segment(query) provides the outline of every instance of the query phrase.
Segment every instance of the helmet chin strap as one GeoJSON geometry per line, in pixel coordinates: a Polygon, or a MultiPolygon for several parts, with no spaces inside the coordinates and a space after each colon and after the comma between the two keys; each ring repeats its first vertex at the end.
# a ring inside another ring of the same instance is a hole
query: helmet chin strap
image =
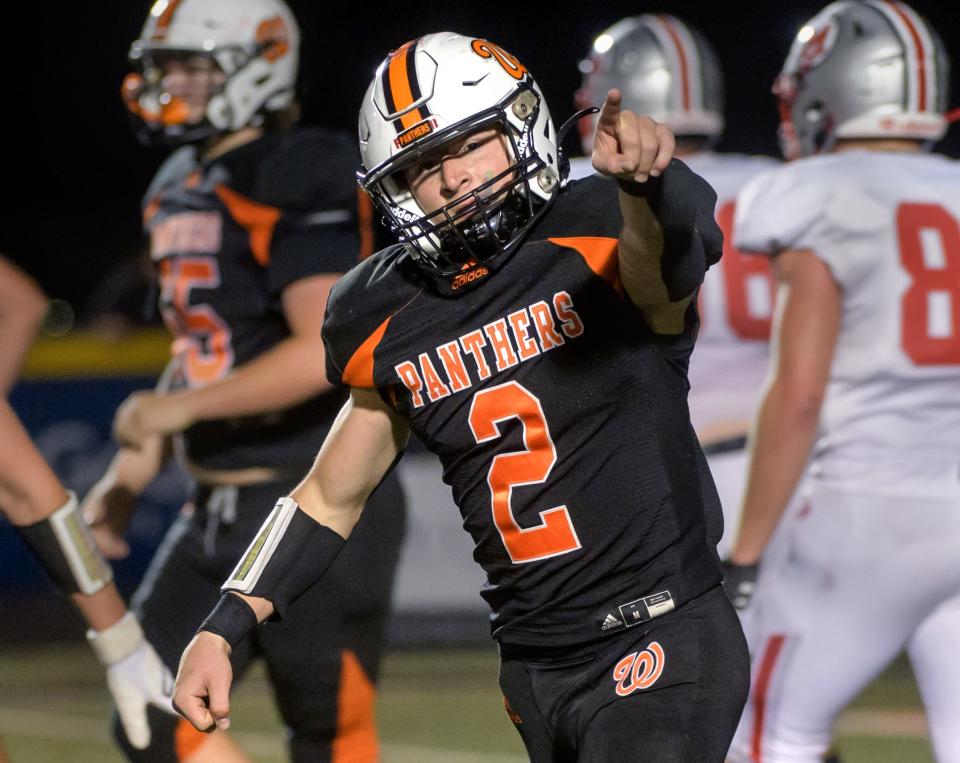
{"type": "Polygon", "coordinates": [[[594,106],[590,106],[577,111],[562,124],[557,132],[556,144],[558,149],[558,169],[561,181],[566,179],[569,173],[570,163],[562,147],[563,141],[567,133],[583,118],[599,112],[599,108],[594,106]]]}
{"type": "Polygon", "coordinates": [[[441,249],[447,252],[450,259],[464,264],[474,260],[484,260],[497,253],[502,249],[504,241],[520,222],[524,206],[523,201],[516,193],[511,192],[508,198],[489,214],[481,212],[475,221],[459,227],[446,229],[440,236],[441,249]]]}

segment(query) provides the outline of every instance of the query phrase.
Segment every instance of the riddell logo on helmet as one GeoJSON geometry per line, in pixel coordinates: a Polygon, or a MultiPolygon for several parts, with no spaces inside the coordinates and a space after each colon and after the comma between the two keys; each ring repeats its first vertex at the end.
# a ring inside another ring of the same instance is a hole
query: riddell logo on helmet
{"type": "Polygon", "coordinates": [[[398,135],[394,141],[396,148],[404,148],[414,141],[433,132],[437,124],[435,119],[431,119],[420,123],[398,135]]]}
{"type": "Polygon", "coordinates": [[[479,267],[464,273],[459,274],[451,281],[451,289],[456,290],[471,282],[488,275],[490,271],[485,267],[479,267]]]}

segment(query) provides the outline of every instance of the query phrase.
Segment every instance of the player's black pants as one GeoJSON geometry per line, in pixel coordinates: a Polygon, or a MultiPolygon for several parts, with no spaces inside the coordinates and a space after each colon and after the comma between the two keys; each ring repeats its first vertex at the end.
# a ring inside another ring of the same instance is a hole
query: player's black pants
{"type": "Polygon", "coordinates": [[[749,692],[749,657],[737,615],[721,588],[716,588],[670,613],[589,645],[552,650],[501,645],[501,682],[508,713],[522,737],[532,763],[722,763],[749,692]]]}
{"type": "MultiPolygon", "coordinates": [[[[235,679],[239,679],[256,656],[264,659],[287,733],[292,761],[330,762],[332,745],[337,745],[338,759],[356,763],[373,763],[377,758],[377,740],[373,714],[374,692],[389,612],[393,577],[404,530],[405,508],[398,479],[391,474],[372,496],[357,526],[327,576],[290,606],[282,622],[262,625],[234,649],[231,658],[235,679]]],[[[200,488],[192,515],[183,514],[171,528],[132,601],[147,636],[166,665],[175,675],[181,654],[198,627],[220,597],[220,588],[277,501],[293,484],[274,482],[245,488],[200,488]]],[[[128,744],[118,720],[114,720],[114,734],[128,760],[161,763],[183,760],[206,738],[182,720],[150,707],[151,745],[146,751],[137,751],[128,744]]]]}

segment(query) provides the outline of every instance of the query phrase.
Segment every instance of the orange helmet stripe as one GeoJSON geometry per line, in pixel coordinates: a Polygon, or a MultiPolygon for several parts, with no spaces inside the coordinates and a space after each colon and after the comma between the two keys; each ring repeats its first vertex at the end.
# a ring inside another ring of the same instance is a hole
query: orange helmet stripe
{"type": "Polygon", "coordinates": [[[158,19],[154,34],[152,39],[157,40],[161,40],[165,38],[174,14],[181,1],[182,0],[167,0],[166,6],[158,19]]]}
{"type": "Polygon", "coordinates": [[[391,54],[383,82],[388,107],[394,113],[402,113],[395,123],[398,133],[411,128],[428,117],[430,112],[424,107],[412,111],[409,107],[421,97],[419,84],[416,78],[415,56],[416,40],[407,43],[391,54]]]}

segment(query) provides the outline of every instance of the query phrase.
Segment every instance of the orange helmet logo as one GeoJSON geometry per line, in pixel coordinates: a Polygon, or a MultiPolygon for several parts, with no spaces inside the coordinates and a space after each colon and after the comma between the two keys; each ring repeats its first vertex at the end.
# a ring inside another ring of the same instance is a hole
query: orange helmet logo
{"type": "Polygon", "coordinates": [[[471,47],[474,52],[479,56],[486,59],[494,58],[509,75],[515,79],[520,80],[527,72],[526,67],[520,63],[518,59],[507,52],[495,44],[485,40],[477,39],[472,42],[471,47]]]}

